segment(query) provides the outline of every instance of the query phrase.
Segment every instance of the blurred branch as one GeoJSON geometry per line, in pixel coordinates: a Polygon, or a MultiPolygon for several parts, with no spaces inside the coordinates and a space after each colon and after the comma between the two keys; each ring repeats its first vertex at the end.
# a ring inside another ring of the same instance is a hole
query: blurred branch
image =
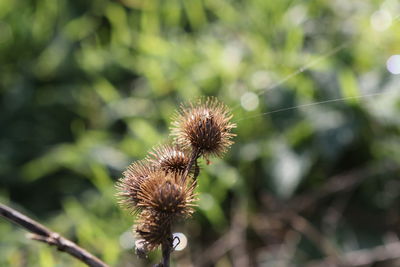
{"type": "Polygon", "coordinates": [[[318,249],[333,261],[338,264],[340,263],[339,252],[329,239],[325,236],[316,228],[304,217],[300,215],[289,210],[278,214],[269,215],[259,214],[257,219],[252,222],[252,225],[255,231],[260,235],[267,235],[268,232],[275,231],[279,233],[284,229],[284,225],[279,223],[285,222],[289,224],[293,230],[294,230],[305,237],[314,244],[317,249],[318,249]],[[275,225],[277,228],[275,229],[270,227],[275,225]]]}
{"type": "Polygon", "coordinates": [[[249,260],[247,255],[246,246],[246,240],[245,233],[247,225],[247,215],[245,207],[241,206],[237,203],[232,210],[233,215],[232,219],[232,223],[229,231],[213,243],[211,246],[201,253],[201,257],[196,260],[195,266],[209,266],[210,264],[214,264],[223,256],[227,253],[232,250],[236,250],[233,256],[235,260],[234,266],[249,266],[249,260]]]}
{"type": "Polygon", "coordinates": [[[0,203],[0,215],[6,219],[24,228],[33,234],[26,236],[30,239],[46,243],[49,245],[54,246],[59,250],[67,253],[89,266],[96,267],[108,267],[108,265],[103,262],[99,259],[84,249],[80,247],[76,244],[57,233],[50,230],[44,226],[30,218],[11,208],[7,206],[0,203]]]}
{"type": "Polygon", "coordinates": [[[327,233],[328,236],[333,236],[341,219],[343,216],[343,214],[349,203],[352,195],[352,192],[347,192],[349,193],[342,194],[336,197],[336,198],[331,205],[327,208],[325,213],[322,218],[323,228],[323,232],[327,233]]]}
{"type": "Polygon", "coordinates": [[[230,229],[229,231],[217,240],[207,249],[202,253],[201,257],[199,257],[196,261],[195,267],[196,266],[208,266],[208,264],[213,263],[214,263],[229,251],[240,244],[237,236],[233,229],[230,229]]]}
{"type": "Polygon", "coordinates": [[[233,219],[231,228],[233,232],[235,232],[237,236],[238,242],[237,246],[233,247],[231,252],[233,264],[233,267],[251,266],[250,262],[249,253],[247,250],[247,237],[246,230],[248,225],[247,216],[247,211],[246,207],[248,203],[243,201],[241,203],[237,203],[231,212],[233,219]]]}
{"type": "Polygon", "coordinates": [[[326,237],[319,231],[307,220],[303,217],[297,214],[293,213],[288,213],[287,217],[293,229],[297,231],[305,236],[312,242],[323,252],[331,258],[335,263],[339,263],[340,261],[339,257],[339,253],[334,245],[330,241],[327,237],[326,237]]]}
{"type": "MultiPolygon", "coordinates": [[[[281,221],[287,221],[291,227],[306,237],[318,247],[327,257],[322,261],[313,262],[310,266],[360,266],[379,261],[400,258],[400,243],[392,243],[389,245],[377,247],[370,250],[363,250],[341,254],[325,235],[313,226],[301,213],[321,203],[321,199],[332,195],[345,193],[353,190],[367,179],[392,172],[397,172],[400,168],[398,165],[385,163],[366,167],[354,170],[345,174],[334,176],[328,180],[316,190],[312,190],[295,197],[286,203],[270,194],[263,194],[261,199],[267,215],[260,215],[257,220],[252,221],[253,228],[261,235],[267,234],[271,231],[278,231],[285,228],[281,221]]],[[[330,212],[337,216],[332,219],[333,227],[336,225],[348,202],[351,194],[347,194],[345,198],[342,195],[341,201],[337,202],[330,212]]]]}
{"type": "MultiPolygon", "coordinates": [[[[342,259],[345,264],[344,266],[369,266],[377,262],[392,260],[400,258],[400,241],[392,243],[374,247],[370,249],[364,249],[350,252],[342,254],[342,259]]],[[[312,262],[306,265],[309,267],[336,266],[332,264],[331,258],[327,258],[320,261],[312,262]]]]}
{"type": "Polygon", "coordinates": [[[400,170],[400,166],[395,164],[387,163],[383,163],[352,170],[352,171],[342,174],[334,176],[328,179],[326,183],[322,185],[315,190],[310,191],[292,199],[287,206],[288,206],[297,211],[301,211],[305,210],[316,203],[321,199],[328,196],[338,193],[346,192],[352,189],[363,182],[365,180],[372,177],[400,170]]]}

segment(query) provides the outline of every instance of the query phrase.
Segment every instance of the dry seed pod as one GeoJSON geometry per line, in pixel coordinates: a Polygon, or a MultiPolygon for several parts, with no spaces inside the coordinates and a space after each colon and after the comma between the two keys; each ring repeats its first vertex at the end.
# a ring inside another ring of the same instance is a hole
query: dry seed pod
{"type": "Polygon", "coordinates": [[[175,143],[181,145],[186,148],[190,148],[202,155],[207,156],[207,155],[222,156],[233,143],[231,140],[235,134],[231,133],[231,130],[237,126],[230,121],[232,117],[228,108],[222,103],[215,98],[208,98],[206,99],[200,99],[194,103],[190,103],[186,106],[181,106],[181,108],[174,120],[171,134],[174,138],[175,143]]]}
{"type": "Polygon", "coordinates": [[[166,173],[163,171],[156,171],[150,175],[150,177],[142,184],[137,196],[138,198],[138,207],[155,210],[159,213],[164,213],[171,217],[181,216],[185,217],[190,215],[193,211],[194,201],[196,200],[194,191],[195,187],[195,181],[189,177],[182,182],[180,175],[170,173],[166,173]]]}
{"type": "Polygon", "coordinates": [[[147,209],[142,211],[137,221],[136,229],[136,233],[144,240],[142,249],[147,252],[153,250],[159,246],[163,242],[171,237],[171,228],[172,218],[167,214],[163,213],[159,213],[151,209],[147,209]]]}
{"type": "Polygon", "coordinates": [[[142,183],[149,178],[151,174],[155,171],[154,167],[150,165],[147,161],[138,161],[131,164],[123,174],[124,177],[117,182],[116,186],[118,191],[117,196],[119,198],[119,202],[121,206],[130,210],[134,212],[138,211],[137,203],[139,202],[138,196],[142,183]]]}
{"type": "Polygon", "coordinates": [[[182,174],[186,168],[189,163],[190,159],[187,152],[180,148],[179,146],[164,145],[154,148],[147,160],[154,166],[168,173],[182,174]]]}
{"type": "MultiPolygon", "coordinates": [[[[124,177],[118,182],[117,187],[119,191],[120,203],[132,210],[137,212],[136,231],[140,238],[136,243],[136,251],[139,257],[145,257],[148,252],[162,245],[164,260],[169,258],[173,242],[171,228],[176,219],[190,216],[193,212],[193,208],[196,197],[194,191],[197,185],[196,178],[199,172],[197,161],[198,157],[211,155],[220,156],[228,149],[233,142],[231,140],[234,135],[230,131],[237,126],[229,120],[233,117],[226,106],[213,98],[201,99],[194,103],[190,103],[186,106],[182,106],[174,121],[172,132],[176,146],[165,145],[157,148],[152,151],[145,161],[140,161],[129,166],[124,173],[124,177]]],[[[163,266],[162,262],[157,266],[163,266]]]]}

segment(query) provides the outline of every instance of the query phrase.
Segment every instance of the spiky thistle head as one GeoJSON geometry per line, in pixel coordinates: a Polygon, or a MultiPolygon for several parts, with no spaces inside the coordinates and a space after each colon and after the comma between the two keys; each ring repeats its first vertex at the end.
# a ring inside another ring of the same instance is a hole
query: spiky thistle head
{"type": "Polygon", "coordinates": [[[164,213],[171,217],[186,217],[193,213],[193,208],[196,197],[194,190],[196,185],[194,180],[189,177],[189,179],[182,180],[180,175],[172,173],[166,173],[163,171],[156,171],[142,184],[139,192],[138,193],[138,207],[147,209],[151,209],[159,213],[164,213]]]}
{"type": "Polygon", "coordinates": [[[220,102],[215,98],[210,97],[205,99],[200,99],[195,102],[190,103],[186,105],[182,105],[174,120],[171,134],[174,138],[175,143],[179,144],[186,148],[190,148],[205,156],[209,155],[222,156],[233,143],[232,139],[235,135],[230,131],[237,126],[230,121],[232,117],[227,106],[220,102]]]}
{"type": "Polygon", "coordinates": [[[193,212],[194,201],[196,200],[194,191],[195,187],[195,182],[190,176],[183,180],[181,175],[174,173],[167,173],[162,170],[156,170],[141,185],[140,190],[137,195],[138,201],[137,205],[141,212],[136,222],[136,233],[144,240],[142,243],[142,250],[146,253],[158,247],[163,242],[171,238],[171,225],[176,219],[190,216],[193,212]]]}
{"type": "Polygon", "coordinates": [[[154,173],[155,169],[148,161],[138,161],[131,164],[123,174],[124,177],[117,182],[116,187],[118,191],[117,196],[119,200],[119,203],[122,207],[134,212],[138,211],[138,207],[137,205],[139,200],[138,195],[141,189],[141,185],[154,173]]]}
{"type": "Polygon", "coordinates": [[[157,212],[151,209],[147,209],[142,211],[137,219],[136,224],[135,231],[139,237],[143,239],[142,245],[142,249],[145,254],[148,252],[153,250],[158,247],[161,243],[170,238],[171,234],[171,228],[172,218],[166,214],[157,212]]]}
{"type": "Polygon", "coordinates": [[[230,132],[237,126],[231,122],[232,115],[227,107],[214,98],[206,98],[182,106],[173,123],[172,134],[174,136],[175,146],[167,145],[155,148],[145,160],[131,164],[117,184],[118,196],[122,205],[135,212],[137,216],[135,231],[140,238],[136,243],[136,250],[139,256],[144,256],[150,251],[156,248],[161,244],[164,252],[170,253],[173,244],[171,226],[177,219],[189,217],[193,212],[193,208],[196,197],[195,189],[197,185],[196,180],[200,170],[196,160],[201,156],[206,157],[210,155],[221,156],[233,143],[231,139],[236,135],[230,132]]]}
{"type": "Polygon", "coordinates": [[[154,148],[149,154],[148,161],[154,166],[168,173],[182,174],[185,170],[190,161],[189,154],[188,152],[183,150],[182,148],[177,145],[164,145],[154,148]]]}

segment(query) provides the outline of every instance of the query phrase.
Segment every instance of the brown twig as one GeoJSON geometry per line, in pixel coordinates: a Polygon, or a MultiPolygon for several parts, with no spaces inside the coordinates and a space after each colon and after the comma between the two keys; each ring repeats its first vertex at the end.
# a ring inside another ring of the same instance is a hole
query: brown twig
{"type": "Polygon", "coordinates": [[[325,235],[324,235],[317,229],[306,219],[300,215],[289,211],[286,218],[290,223],[293,229],[304,235],[306,237],[312,242],[325,254],[331,258],[336,265],[340,265],[339,253],[336,248],[325,235]]]}
{"type": "Polygon", "coordinates": [[[6,219],[24,228],[32,233],[27,237],[33,240],[43,242],[49,245],[54,246],[59,250],[67,253],[89,266],[96,267],[108,267],[108,265],[90,253],[73,242],[65,238],[59,234],[52,231],[39,223],[19,212],[7,206],[0,203],[0,215],[6,219]]]}
{"type": "MultiPolygon", "coordinates": [[[[226,233],[205,250],[201,254],[197,259],[194,265],[197,266],[208,266],[214,263],[224,255],[230,251],[234,249],[239,247],[241,251],[246,250],[245,239],[245,233],[247,222],[247,217],[246,211],[244,207],[238,208],[240,207],[236,206],[232,209],[237,212],[233,212],[232,224],[228,232],[226,233]]],[[[236,261],[234,266],[248,266],[249,260],[246,255],[240,254],[246,258],[242,258],[242,262],[246,261],[245,265],[237,265],[238,263],[236,261]]]]}
{"type": "Polygon", "coordinates": [[[355,169],[344,174],[336,175],[328,179],[326,183],[322,185],[315,190],[311,190],[304,193],[299,196],[293,198],[287,205],[290,208],[298,212],[304,211],[322,199],[333,194],[346,192],[351,190],[359,185],[369,178],[384,174],[391,172],[398,171],[400,168],[397,164],[387,163],[381,163],[377,164],[373,164],[373,165],[355,169]]]}
{"type": "MultiPolygon", "coordinates": [[[[342,260],[345,264],[340,266],[368,266],[373,264],[377,262],[399,259],[400,257],[400,242],[392,242],[394,243],[386,244],[367,249],[358,250],[346,253],[341,256],[342,260]]],[[[338,266],[332,264],[332,259],[328,257],[322,260],[308,263],[306,266],[311,267],[334,266],[338,266]]]]}
{"type": "Polygon", "coordinates": [[[236,267],[246,266],[250,266],[250,260],[249,253],[247,250],[247,235],[246,231],[248,223],[247,218],[247,201],[242,198],[240,203],[236,204],[232,209],[231,214],[232,212],[232,230],[236,233],[238,241],[238,245],[232,248],[231,254],[233,262],[233,266],[236,267]]]}
{"type": "MultiPolygon", "coordinates": [[[[338,260],[339,253],[333,244],[317,229],[304,217],[292,207],[287,205],[282,201],[272,195],[266,194],[262,197],[262,201],[265,207],[270,206],[277,208],[280,208],[278,212],[271,213],[267,215],[261,215],[259,216],[264,217],[263,221],[266,222],[268,217],[272,218],[281,222],[285,221],[289,223],[293,229],[304,235],[306,237],[312,242],[326,255],[338,260]]],[[[266,208],[265,212],[267,213],[270,211],[266,208]]]]}

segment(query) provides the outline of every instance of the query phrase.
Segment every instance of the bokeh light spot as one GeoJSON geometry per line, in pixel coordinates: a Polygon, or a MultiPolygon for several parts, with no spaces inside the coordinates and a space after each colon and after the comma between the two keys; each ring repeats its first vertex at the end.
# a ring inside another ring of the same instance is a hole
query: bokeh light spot
{"type": "Polygon", "coordinates": [[[259,89],[263,89],[267,87],[270,83],[270,78],[268,72],[264,71],[256,71],[251,77],[251,83],[254,88],[259,89]]]}
{"type": "Polygon", "coordinates": [[[173,241],[173,245],[176,251],[180,251],[186,248],[187,246],[188,241],[186,236],[182,233],[178,232],[176,233],[174,233],[173,236],[174,240],[173,241]],[[176,237],[178,238],[175,238],[176,237]]]}
{"type": "Polygon", "coordinates": [[[206,193],[201,193],[201,195],[198,202],[199,207],[204,210],[208,210],[212,209],[215,204],[215,200],[214,199],[210,194],[206,193]]]}
{"type": "Polygon", "coordinates": [[[400,74],[400,55],[392,55],[387,61],[386,65],[389,72],[393,74],[400,74]]]}
{"type": "Polygon", "coordinates": [[[371,25],[376,31],[383,31],[387,29],[391,26],[392,22],[392,17],[390,13],[388,11],[384,10],[378,10],[372,14],[370,19],[371,25]]]}
{"type": "Polygon", "coordinates": [[[259,103],[259,101],[258,97],[255,93],[249,92],[245,92],[241,97],[241,104],[244,109],[248,111],[250,111],[254,110],[258,107],[259,103]]]}
{"type": "Polygon", "coordinates": [[[133,248],[135,244],[133,235],[131,231],[130,230],[125,232],[120,235],[119,240],[120,246],[124,249],[128,250],[133,248]]]}

